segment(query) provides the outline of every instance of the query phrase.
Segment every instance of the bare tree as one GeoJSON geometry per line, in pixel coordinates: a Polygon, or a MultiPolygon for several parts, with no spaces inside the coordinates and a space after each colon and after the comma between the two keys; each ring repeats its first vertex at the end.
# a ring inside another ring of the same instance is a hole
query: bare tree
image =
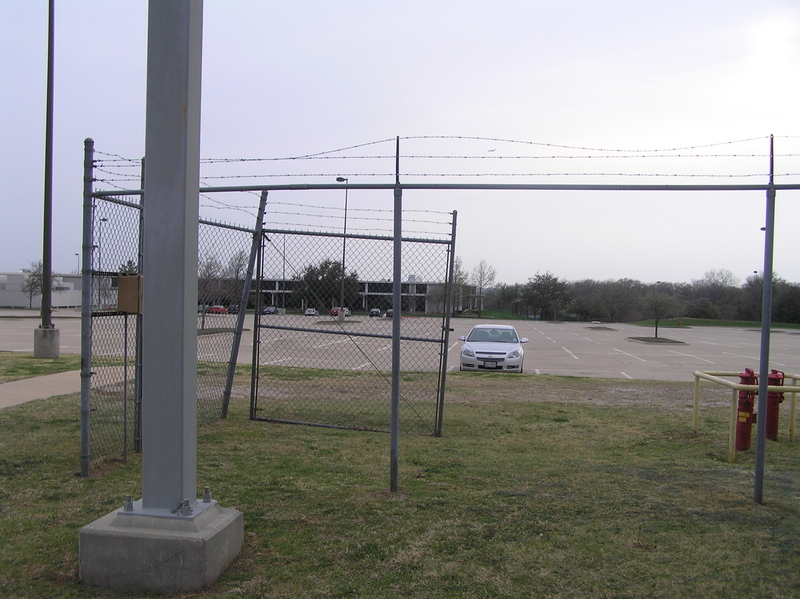
{"type": "Polygon", "coordinates": [[[222,266],[218,259],[213,255],[207,254],[198,261],[198,299],[202,309],[201,328],[205,328],[205,316],[210,304],[218,302],[222,293],[222,266]]]}
{"type": "Polygon", "coordinates": [[[248,253],[243,250],[238,250],[229,260],[222,274],[225,281],[226,293],[227,301],[232,304],[237,304],[240,300],[249,261],[248,253]]]}
{"type": "Polygon", "coordinates": [[[496,276],[496,270],[482,259],[478,265],[473,268],[471,275],[471,282],[476,288],[478,296],[478,300],[477,304],[478,310],[478,317],[480,317],[483,309],[483,292],[484,288],[491,287],[494,283],[496,276]]]}
{"type": "Polygon", "coordinates": [[[705,271],[703,278],[696,280],[692,280],[691,288],[693,293],[696,312],[711,303],[711,309],[705,308],[706,313],[718,313],[719,317],[728,318],[733,317],[737,301],[740,295],[739,280],[732,272],[723,269],[705,271]],[[701,300],[708,300],[702,303],[701,300]]]}
{"type": "Polygon", "coordinates": [[[32,299],[37,295],[41,295],[43,291],[44,280],[43,271],[43,263],[40,261],[33,261],[28,268],[23,269],[23,272],[27,274],[22,286],[22,290],[29,299],[29,308],[32,308],[32,299]]]}
{"type": "Polygon", "coordinates": [[[457,312],[463,310],[464,297],[466,292],[466,288],[468,283],[468,276],[463,267],[463,263],[460,257],[456,256],[454,259],[453,278],[453,304],[452,311],[457,312]]]}
{"type": "Polygon", "coordinates": [[[656,291],[648,297],[646,305],[648,310],[652,315],[654,319],[654,337],[658,339],[658,325],[661,320],[669,316],[674,308],[675,304],[674,298],[664,292],[656,291]]]}

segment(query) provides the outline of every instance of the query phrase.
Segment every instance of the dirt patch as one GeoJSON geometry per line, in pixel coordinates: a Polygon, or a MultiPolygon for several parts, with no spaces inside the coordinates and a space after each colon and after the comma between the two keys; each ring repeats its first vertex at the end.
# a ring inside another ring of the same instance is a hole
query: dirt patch
{"type": "MultiPolygon", "coordinates": [[[[692,410],[694,387],[693,382],[650,381],[615,379],[567,377],[548,375],[535,375],[507,373],[458,373],[449,374],[447,380],[446,403],[477,404],[505,401],[535,402],[608,406],[641,406],[668,411],[688,412],[692,410]]],[[[720,386],[705,384],[701,388],[701,406],[706,407],[728,407],[730,403],[730,390],[720,386]]],[[[352,393],[347,381],[332,377],[325,380],[325,397],[335,397],[341,393],[352,393]]],[[[236,397],[249,397],[249,380],[238,376],[232,393],[236,397]]],[[[270,395],[279,398],[282,390],[274,389],[270,395]]]]}
{"type": "MultiPolygon", "coordinates": [[[[654,381],[630,381],[619,379],[580,378],[543,375],[533,375],[466,373],[448,376],[446,402],[459,403],[479,403],[500,400],[579,404],[610,406],[646,406],[669,411],[691,411],[694,393],[694,383],[654,381]]],[[[730,402],[730,391],[722,387],[703,385],[701,392],[701,402],[703,406],[728,406],[730,402]]]]}

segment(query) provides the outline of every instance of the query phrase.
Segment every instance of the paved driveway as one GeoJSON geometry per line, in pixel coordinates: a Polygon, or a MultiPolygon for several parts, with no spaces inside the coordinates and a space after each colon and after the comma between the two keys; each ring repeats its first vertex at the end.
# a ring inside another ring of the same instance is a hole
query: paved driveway
{"type": "MultiPolygon", "coordinates": [[[[457,370],[461,343],[457,338],[468,333],[472,326],[481,322],[512,324],[522,336],[531,339],[525,347],[525,372],[577,376],[684,381],[692,381],[694,370],[719,371],[742,371],[746,366],[758,371],[760,330],[722,327],[674,328],[660,329],[660,336],[683,343],[679,344],[655,344],[632,341],[631,337],[653,336],[653,329],[626,324],[555,323],[536,321],[481,321],[477,319],[453,319],[448,359],[449,370],[457,370]]],[[[800,373],[800,331],[776,329],[771,336],[770,367],[790,373],[800,373]]],[[[39,325],[36,319],[0,318],[0,351],[33,351],[33,330],[39,325]]],[[[56,325],[61,331],[61,352],[66,353],[80,353],[80,318],[55,318],[56,325]]],[[[246,331],[243,337],[239,359],[241,364],[249,362],[252,352],[252,331],[246,331]]],[[[308,365],[314,365],[314,356],[309,356],[308,365]]],[[[253,327],[249,316],[245,327],[253,327]]]]}
{"type": "MultiPolygon", "coordinates": [[[[760,330],[718,327],[676,328],[660,329],[659,336],[683,343],[677,344],[656,344],[630,340],[631,337],[652,337],[654,329],[625,324],[555,323],[535,321],[506,321],[517,328],[520,335],[531,340],[525,347],[525,372],[577,376],[686,381],[692,381],[694,370],[713,371],[742,371],[746,366],[758,371],[760,347],[760,330]]],[[[770,367],[787,372],[800,373],[800,331],[773,331],[771,336],[770,367]]],[[[460,335],[465,335],[478,320],[454,319],[455,339],[460,335]]],[[[455,341],[451,343],[448,361],[451,369],[457,369],[461,342],[455,341]]]]}

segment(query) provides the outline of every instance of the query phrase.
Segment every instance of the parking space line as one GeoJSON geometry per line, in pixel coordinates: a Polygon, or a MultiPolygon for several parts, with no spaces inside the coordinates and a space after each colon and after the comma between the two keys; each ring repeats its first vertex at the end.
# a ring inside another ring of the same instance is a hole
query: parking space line
{"type": "Polygon", "coordinates": [[[673,350],[668,350],[669,352],[674,354],[679,355],[686,357],[690,357],[707,363],[711,364],[715,363],[713,361],[702,358],[698,356],[693,355],[680,352],[673,350]]]}
{"type": "Polygon", "coordinates": [[[621,353],[630,357],[634,358],[643,362],[646,362],[646,360],[637,356],[634,355],[615,348],[614,347],[614,351],[621,353]]]}
{"type": "Polygon", "coordinates": [[[275,364],[293,359],[290,357],[286,357],[288,358],[285,358],[268,362],[262,363],[264,365],[270,365],[275,364]]]}
{"type": "Polygon", "coordinates": [[[621,374],[625,377],[632,380],[634,378],[632,377],[626,373],[621,371],[620,374],[621,374]]]}
{"type": "Polygon", "coordinates": [[[341,339],[343,340],[338,340],[330,342],[315,346],[312,346],[312,349],[316,349],[326,347],[331,345],[343,343],[349,340],[347,339],[341,339]]]}
{"type": "Polygon", "coordinates": [[[572,356],[575,360],[577,360],[579,359],[576,355],[566,348],[562,346],[562,349],[572,356]]]}
{"type": "Polygon", "coordinates": [[[739,354],[732,353],[730,352],[720,352],[724,355],[756,361],[759,361],[760,359],[759,357],[747,356],[739,354]]]}

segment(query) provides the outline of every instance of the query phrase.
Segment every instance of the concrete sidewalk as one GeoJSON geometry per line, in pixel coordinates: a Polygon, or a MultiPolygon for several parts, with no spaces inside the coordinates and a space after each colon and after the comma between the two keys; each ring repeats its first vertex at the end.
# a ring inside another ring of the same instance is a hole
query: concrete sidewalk
{"type": "Polygon", "coordinates": [[[13,381],[0,384],[0,409],[20,404],[37,399],[42,399],[60,395],[80,393],[80,371],[69,371],[61,373],[13,381]]]}

